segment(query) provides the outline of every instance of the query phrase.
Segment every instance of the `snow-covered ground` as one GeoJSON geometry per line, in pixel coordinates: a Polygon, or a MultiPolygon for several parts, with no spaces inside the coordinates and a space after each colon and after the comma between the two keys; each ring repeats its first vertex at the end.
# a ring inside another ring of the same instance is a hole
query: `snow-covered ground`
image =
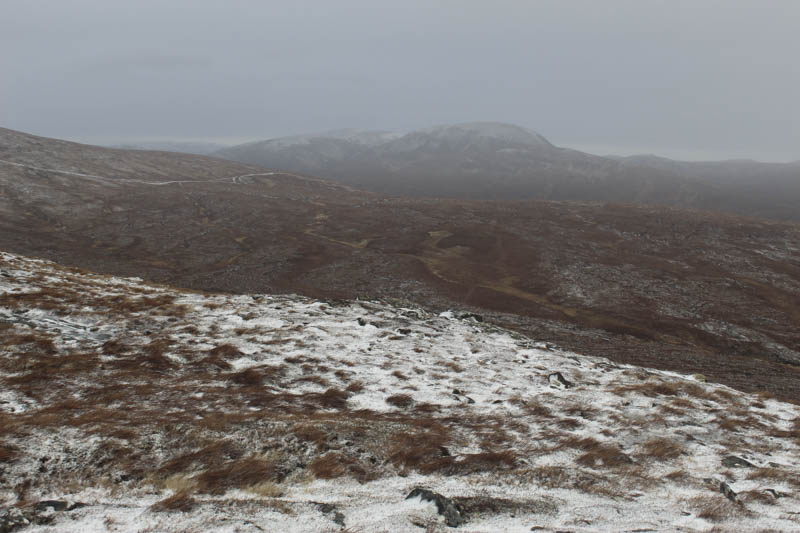
{"type": "Polygon", "coordinates": [[[0,253],[0,508],[3,515],[35,521],[30,531],[481,531],[800,531],[800,408],[762,395],[749,395],[690,376],[628,366],[567,352],[453,312],[439,315],[382,302],[323,302],[295,296],[203,294],[67,269],[48,262],[0,253]],[[449,499],[459,510],[459,526],[449,527],[433,503],[405,496],[420,486],[449,499]],[[66,503],[66,510],[48,509],[48,500],[66,503]]]}

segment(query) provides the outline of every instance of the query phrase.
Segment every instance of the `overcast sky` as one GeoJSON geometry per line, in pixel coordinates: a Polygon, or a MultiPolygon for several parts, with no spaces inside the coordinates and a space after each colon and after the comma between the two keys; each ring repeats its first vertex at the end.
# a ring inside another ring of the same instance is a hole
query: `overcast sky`
{"type": "Polygon", "coordinates": [[[511,122],[534,129],[557,144],[599,153],[652,153],[692,159],[743,157],[777,161],[800,160],[800,0],[283,0],[0,0],[0,125],[42,135],[100,143],[160,139],[208,139],[232,142],[349,127],[403,131],[437,124],[483,120],[511,122]]]}

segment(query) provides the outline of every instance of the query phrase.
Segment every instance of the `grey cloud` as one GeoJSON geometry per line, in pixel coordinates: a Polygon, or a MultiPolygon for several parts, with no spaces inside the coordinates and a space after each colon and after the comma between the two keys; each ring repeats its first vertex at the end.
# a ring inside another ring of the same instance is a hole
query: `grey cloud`
{"type": "Polygon", "coordinates": [[[0,125],[73,139],[132,138],[257,138],[347,127],[407,130],[433,124],[479,120],[505,121],[531,127],[562,145],[614,147],[619,152],[639,151],[785,160],[800,159],[800,108],[795,92],[800,83],[800,67],[794,58],[800,47],[800,4],[791,0],[495,0],[422,0],[388,1],[360,0],[230,1],[190,0],[119,2],[104,0],[5,0],[0,8],[0,49],[14,52],[0,54],[0,125]]]}

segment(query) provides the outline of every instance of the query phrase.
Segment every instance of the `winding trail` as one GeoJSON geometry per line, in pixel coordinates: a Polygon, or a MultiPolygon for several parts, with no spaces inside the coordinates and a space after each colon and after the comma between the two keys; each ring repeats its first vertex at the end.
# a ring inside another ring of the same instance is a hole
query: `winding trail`
{"type": "Polygon", "coordinates": [[[0,159],[0,163],[4,163],[10,165],[33,170],[63,174],[72,176],[104,181],[114,183],[133,183],[156,186],[176,184],[191,183],[230,182],[234,184],[249,184],[244,178],[278,175],[285,175],[299,177],[293,174],[281,172],[272,171],[261,173],[253,173],[207,180],[174,180],[158,182],[130,179],[118,178],[114,178],[71,171],[34,166],[0,159]]]}

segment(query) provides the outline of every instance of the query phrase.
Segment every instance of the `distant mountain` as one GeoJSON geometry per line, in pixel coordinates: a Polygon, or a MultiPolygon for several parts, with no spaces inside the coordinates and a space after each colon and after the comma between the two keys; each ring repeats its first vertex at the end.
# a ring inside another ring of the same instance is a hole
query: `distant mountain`
{"type": "Polygon", "coordinates": [[[574,200],[653,204],[715,210],[782,219],[800,219],[800,163],[772,164],[740,160],[702,163],[681,162],[655,156],[604,157],[556,146],[536,132],[510,124],[482,122],[440,126],[401,134],[352,130],[273,139],[225,148],[212,155],[236,161],[337,180],[352,186],[386,194],[499,200],[520,199],[574,200]]]}
{"type": "Polygon", "coordinates": [[[226,145],[217,143],[203,142],[154,141],[140,142],[129,143],[111,146],[113,148],[135,150],[162,151],[183,153],[199,155],[208,155],[214,152],[224,149],[226,145]]]}

